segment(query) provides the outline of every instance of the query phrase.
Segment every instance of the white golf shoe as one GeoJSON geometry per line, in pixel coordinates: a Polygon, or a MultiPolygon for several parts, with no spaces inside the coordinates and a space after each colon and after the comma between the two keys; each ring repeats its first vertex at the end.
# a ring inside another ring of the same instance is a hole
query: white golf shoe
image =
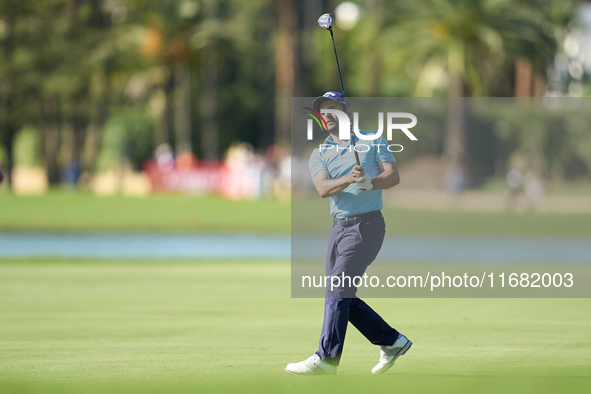
{"type": "Polygon", "coordinates": [[[394,344],[390,346],[384,346],[380,347],[380,360],[376,366],[372,370],[372,374],[377,375],[382,373],[386,371],[391,368],[398,357],[406,353],[408,349],[412,346],[412,342],[401,333],[394,344]]]}
{"type": "Polygon", "coordinates": [[[291,374],[296,375],[332,375],[336,374],[336,366],[331,365],[320,358],[317,354],[315,354],[305,360],[297,363],[291,363],[286,366],[285,371],[291,374]]]}

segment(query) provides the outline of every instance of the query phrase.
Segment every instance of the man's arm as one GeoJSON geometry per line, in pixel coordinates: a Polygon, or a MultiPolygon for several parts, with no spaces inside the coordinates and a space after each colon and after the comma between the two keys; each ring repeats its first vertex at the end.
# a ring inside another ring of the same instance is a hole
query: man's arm
{"type": "Polygon", "coordinates": [[[373,186],[373,190],[386,189],[390,188],[399,184],[400,178],[398,170],[395,161],[388,161],[384,162],[376,162],[381,171],[380,175],[376,176],[371,179],[373,186]]]}
{"type": "Polygon", "coordinates": [[[334,179],[330,179],[326,170],[319,171],[312,179],[314,186],[322,198],[330,197],[339,193],[349,186],[350,184],[359,182],[364,174],[363,166],[355,165],[350,173],[339,178],[334,179]]]}

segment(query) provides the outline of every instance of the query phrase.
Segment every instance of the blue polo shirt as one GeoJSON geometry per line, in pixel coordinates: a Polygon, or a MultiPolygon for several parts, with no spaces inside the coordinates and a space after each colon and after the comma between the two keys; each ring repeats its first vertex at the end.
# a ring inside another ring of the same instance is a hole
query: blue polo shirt
{"type": "MultiPolygon", "coordinates": [[[[314,149],[310,157],[309,167],[312,178],[320,171],[325,170],[330,179],[336,179],[349,173],[356,164],[353,148],[350,141],[344,148],[332,140],[331,135],[323,142],[323,147],[314,149]]],[[[383,209],[382,190],[376,190],[362,191],[355,182],[336,195],[330,198],[330,212],[333,217],[340,218],[350,217],[373,211],[383,209]]],[[[376,162],[395,161],[394,155],[387,148],[389,144],[382,135],[379,139],[371,141],[361,140],[355,137],[360,163],[366,174],[372,177],[378,176],[381,172],[376,162]]],[[[373,134],[373,131],[361,131],[362,134],[373,134]]]]}

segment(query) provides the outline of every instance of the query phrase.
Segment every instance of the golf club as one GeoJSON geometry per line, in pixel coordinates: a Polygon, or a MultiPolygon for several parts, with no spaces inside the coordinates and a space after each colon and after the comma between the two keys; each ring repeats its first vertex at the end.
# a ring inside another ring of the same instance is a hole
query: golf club
{"type": "MultiPolygon", "coordinates": [[[[342,90],[343,95],[345,103],[345,112],[349,117],[349,106],[343,82],[340,66],[335,43],[334,37],[332,29],[333,21],[333,15],[329,13],[321,15],[318,21],[319,26],[324,29],[330,31],[335,56],[342,90]]],[[[355,158],[357,165],[361,165],[360,164],[358,153],[355,148],[355,138],[353,130],[353,126],[351,126],[351,139],[355,158]]]]}

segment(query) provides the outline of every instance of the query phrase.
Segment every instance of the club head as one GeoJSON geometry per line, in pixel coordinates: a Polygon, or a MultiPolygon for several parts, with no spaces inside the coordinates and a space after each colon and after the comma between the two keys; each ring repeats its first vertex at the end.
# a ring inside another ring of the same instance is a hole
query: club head
{"type": "Polygon", "coordinates": [[[328,13],[321,15],[318,21],[319,26],[323,28],[324,29],[329,30],[332,28],[333,22],[333,15],[329,13],[328,13]]]}

